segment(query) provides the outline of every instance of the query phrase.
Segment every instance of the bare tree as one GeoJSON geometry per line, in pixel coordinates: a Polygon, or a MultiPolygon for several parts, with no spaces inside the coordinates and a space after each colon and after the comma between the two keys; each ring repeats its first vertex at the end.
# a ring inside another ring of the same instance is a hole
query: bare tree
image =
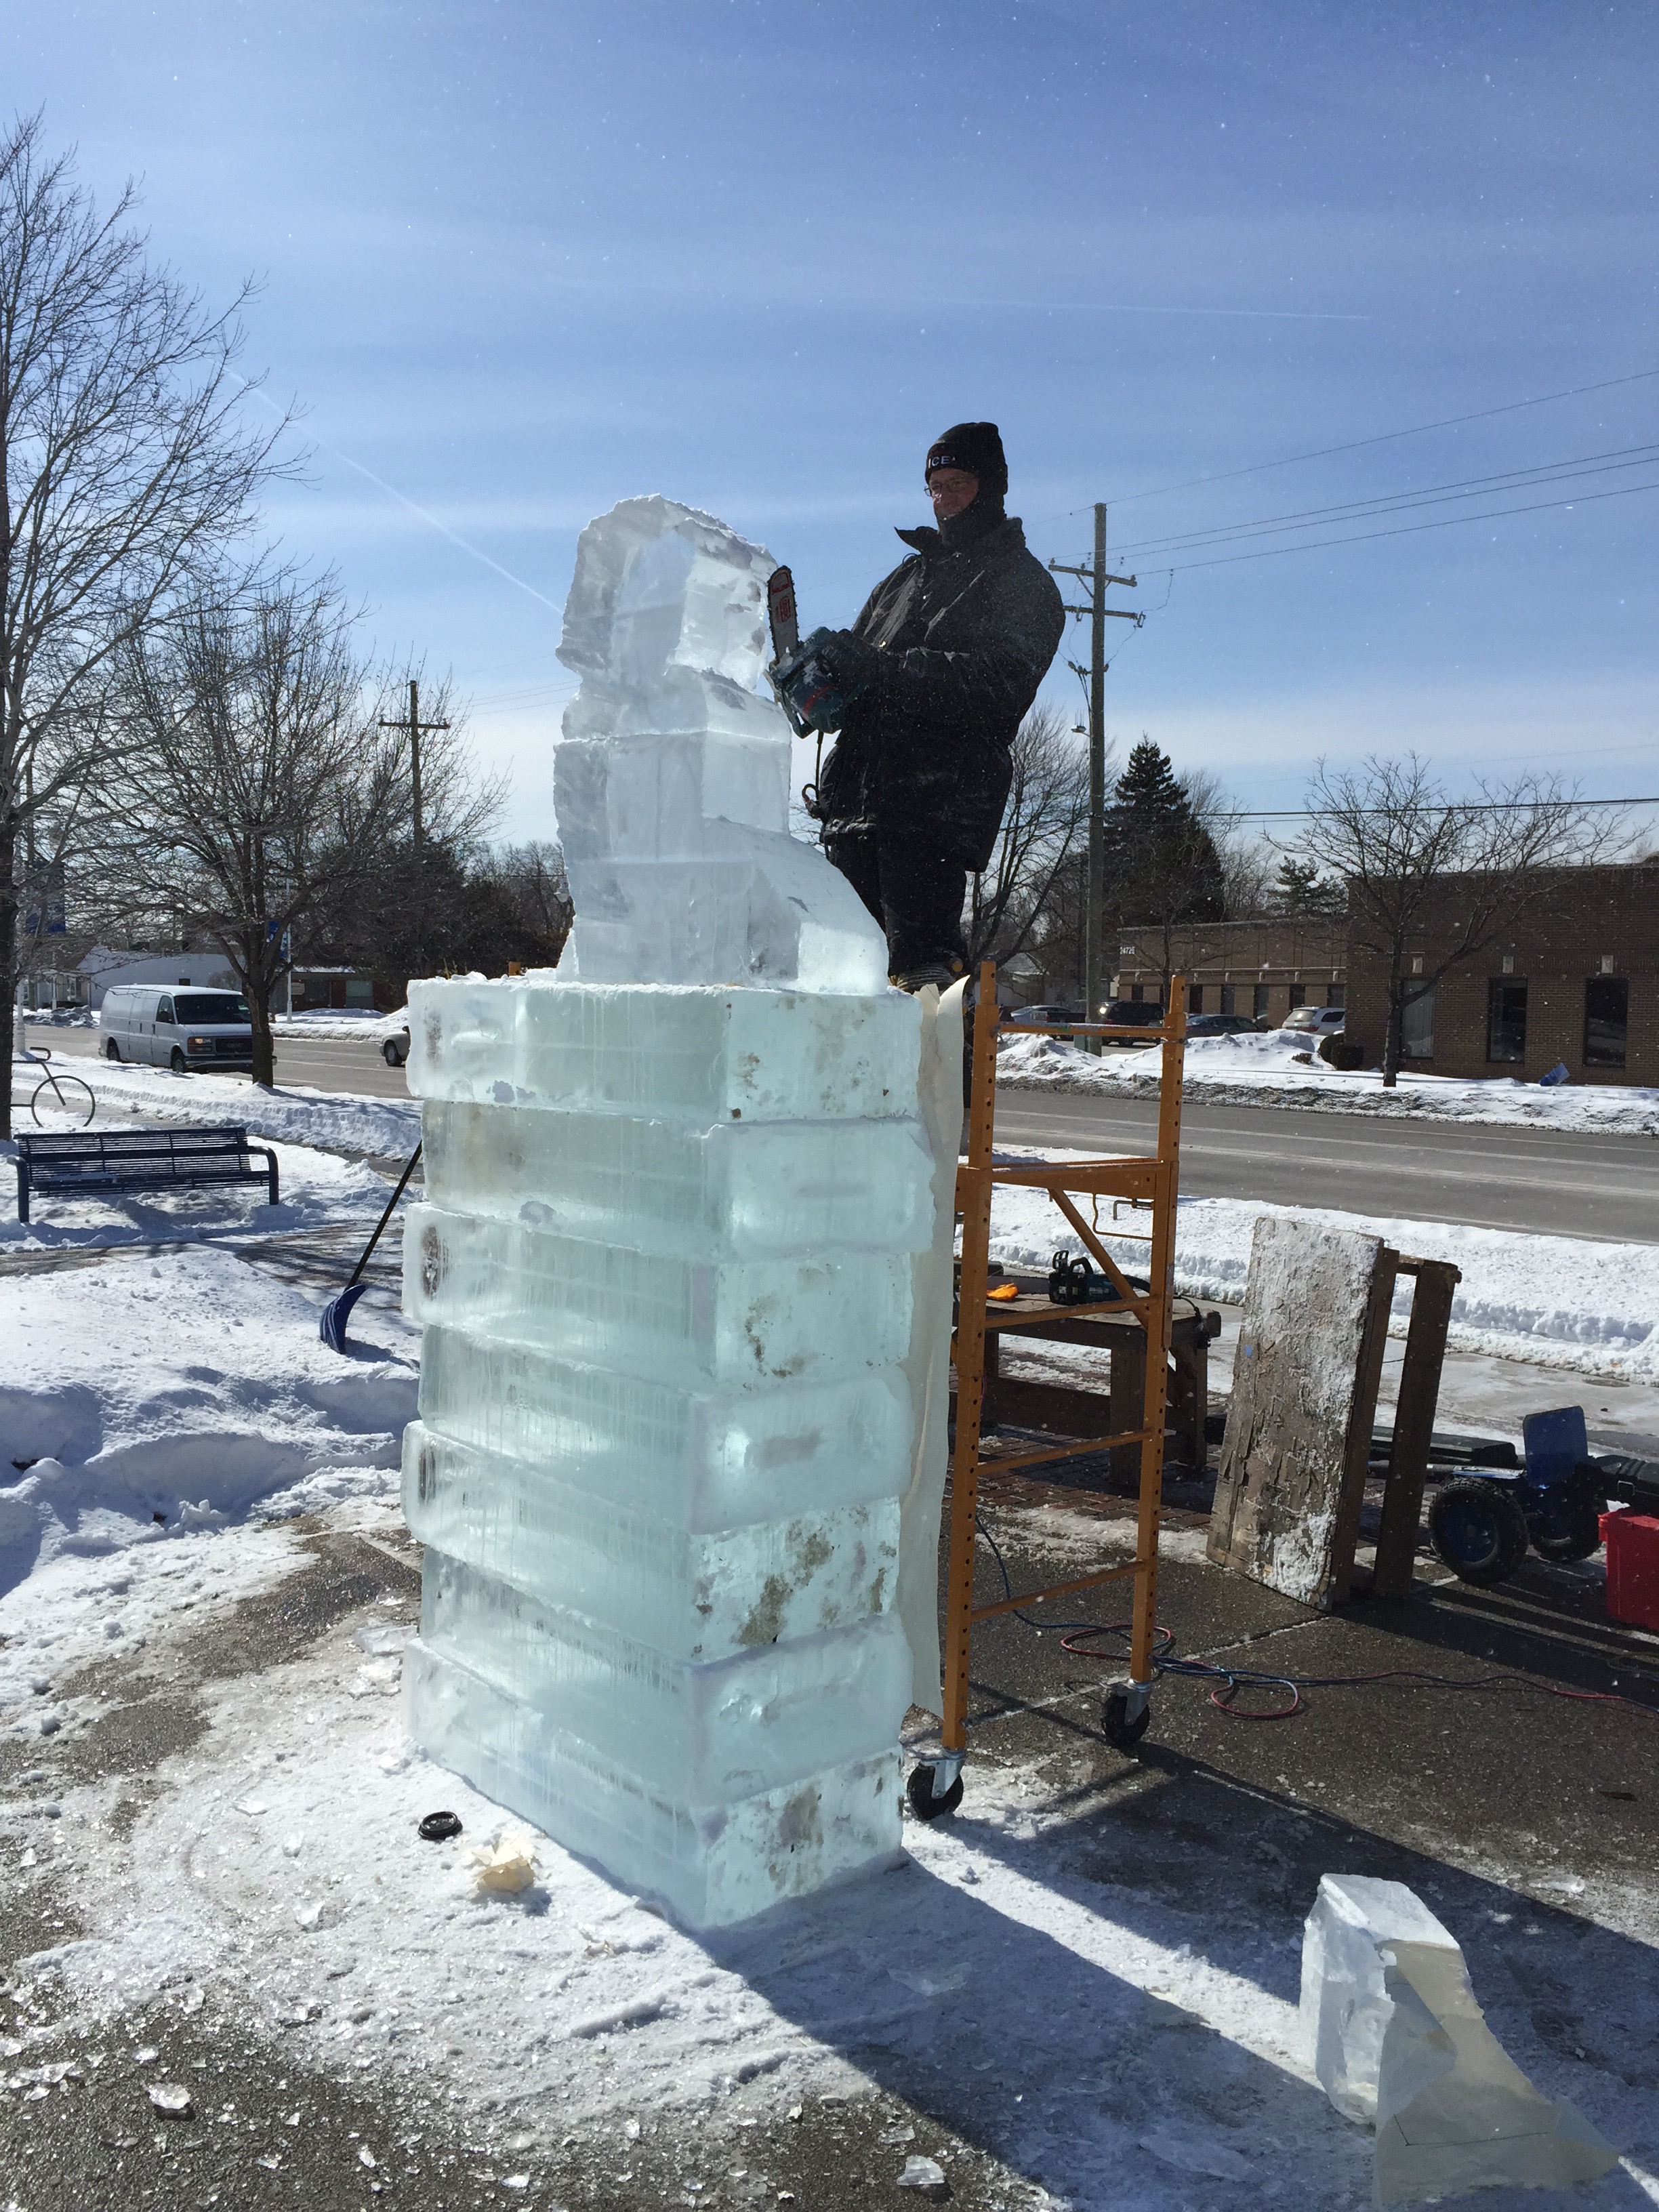
{"type": "MultiPolygon", "coordinates": [[[[18,842],[31,811],[52,806],[93,773],[109,732],[93,696],[107,682],[111,663],[193,568],[246,526],[256,490],[271,476],[283,421],[251,431],[238,411],[244,383],[233,371],[246,291],[217,315],[147,258],[144,241],[129,225],[136,200],[130,187],[103,217],[72,180],[70,157],[45,155],[38,114],[0,136],[0,984],[10,1003],[18,965],[18,842]]],[[[9,1085],[0,1085],[0,1133],[9,1133],[9,1085]]]]}
{"type": "Polygon", "coordinates": [[[1181,779],[1194,819],[1209,837],[1220,864],[1222,912],[1228,921],[1257,918],[1268,909],[1269,886],[1275,855],[1261,838],[1243,830],[1231,796],[1211,770],[1195,770],[1181,779]]]}
{"type": "Polygon", "coordinates": [[[520,845],[506,844],[497,848],[484,865],[484,872],[499,886],[527,935],[534,940],[538,952],[535,965],[556,965],[574,921],[574,911],[562,848],[556,842],[535,841],[520,845]]]}
{"type": "Polygon", "coordinates": [[[378,728],[366,669],[355,647],[352,617],[332,580],[260,576],[213,593],[204,589],[128,646],[122,660],[125,755],[121,776],[110,781],[101,824],[130,900],[222,947],[247,998],[254,1035],[253,1079],[266,1085],[274,1080],[270,998],[290,963],[292,939],[334,915],[374,876],[387,848],[409,840],[410,805],[406,757],[395,734],[378,728]]]}
{"type": "Polygon", "coordinates": [[[988,956],[1008,959],[1043,932],[1067,865],[1086,844],[1089,786],[1088,757],[1062,713],[1046,704],[1034,708],[1023,720],[1012,748],[1012,781],[997,842],[987,868],[971,878],[964,933],[970,972],[988,956]]]}
{"type": "Polygon", "coordinates": [[[1382,1066],[1384,1085],[1394,1086],[1401,1054],[1406,1010],[1431,993],[1443,975],[1511,933],[1522,916],[1551,889],[1553,872],[1601,859],[1620,834],[1616,819],[1598,819],[1553,777],[1524,776],[1499,786],[1480,785],[1478,800],[1450,801],[1434,781],[1429,763],[1413,752],[1401,758],[1368,757],[1356,769],[1334,767],[1321,759],[1307,790],[1311,820],[1300,842],[1310,861],[1343,879],[1347,885],[1350,946],[1387,966],[1389,1004],[1382,1066]]]}

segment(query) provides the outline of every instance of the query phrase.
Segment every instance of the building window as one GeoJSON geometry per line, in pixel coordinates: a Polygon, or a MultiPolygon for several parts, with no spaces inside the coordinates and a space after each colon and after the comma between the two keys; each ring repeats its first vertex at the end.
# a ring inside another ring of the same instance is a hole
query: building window
{"type": "Polygon", "coordinates": [[[1340,983],[1332,983],[1327,988],[1326,1004],[1329,1007],[1341,1010],[1345,1006],[1345,986],[1340,983]]]}
{"type": "Polygon", "coordinates": [[[1269,988],[1267,985],[1259,983],[1253,987],[1253,1013],[1257,1019],[1267,1018],[1268,1012],[1269,988]]]}
{"type": "Polygon", "coordinates": [[[1628,983],[1626,978],[1599,975],[1586,981],[1583,1061],[1585,1066],[1623,1068],[1626,1061],[1628,1010],[1628,983]]]}
{"type": "Polygon", "coordinates": [[[1431,989],[1406,1003],[1403,1012],[1401,1050],[1404,1057],[1417,1059],[1432,1059],[1434,1051],[1433,1036],[1434,990],[1431,989]]]}
{"type": "Polygon", "coordinates": [[[1188,994],[1190,1012],[1199,1014],[1204,1011],[1205,987],[1202,983],[1194,983],[1188,994]]]}
{"type": "Polygon", "coordinates": [[[1224,1014],[1231,1014],[1237,1012],[1235,987],[1230,983],[1220,986],[1220,1003],[1219,1011],[1224,1014]]]}
{"type": "Polygon", "coordinates": [[[1296,1009],[1305,1004],[1305,989],[1302,981],[1298,980],[1291,982],[1289,987],[1288,1001],[1289,1009],[1296,1009]]]}
{"type": "Polygon", "coordinates": [[[1493,1062],[1520,1063],[1525,1057],[1528,987],[1526,981],[1503,976],[1488,979],[1487,1060],[1493,1062]]]}
{"type": "Polygon", "coordinates": [[[1144,1002],[1144,985],[1138,981],[1133,984],[1130,990],[1130,999],[1133,1003],[1139,1004],[1144,1002]]]}

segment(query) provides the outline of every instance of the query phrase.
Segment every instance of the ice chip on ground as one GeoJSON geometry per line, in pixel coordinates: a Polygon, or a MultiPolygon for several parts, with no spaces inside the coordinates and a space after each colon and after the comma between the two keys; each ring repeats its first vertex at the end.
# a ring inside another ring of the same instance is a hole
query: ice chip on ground
{"type": "Polygon", "coordinates": [[[529,1887],[534,1881],[533,1840],[520,1832],[504,1836],[491,1847],[475,1847],[467,1852],[468,1862],[474,1867],[474,1888],[481,1894],[515,1894],[529,1887]]]}
{"type": "Polygon", "coordinates": [[[1176,2136],[1165,2129],[1138,2137],[1139,2144],[1163,2163],[1177,2169],[1221,2179],[1237,2181],[1249,2179],[1251,2170],[1246,2159],[1226,2146],[1209,2140],[1176,2136]]]}
{"type": "Polygon", "coordinates": [[[158,2082],[148,2086],[148,2098],[153,2108],[159,2112],[170,2117],[188,2117],[192,2112],[192,2104],[189,2090],[182,2085],[172,2082],[158,2082]]]}
{"type": "Polygon", "coordinates": [[[1304,1929],[1301,2009],[1318,2080],[1344,2117],[1376,2125],[1373,2193],[1379,2204],[1419,2202],[1487,2185],[1559,2187],[1597,2178],[1617,2163],[1617,2154],[1569,2103],[1542,2096],[1508,2057],[1486,2025],[1455,1940],[1409,1887],[1378,1878],[1325,1875],[1304,1929]]]}
{"type": "Polygon", "coordinates": [[[946,2177],[941,2166],[933,2159],[919,2155],[912,2155],[907,2158],[903,2169],[897,2179],[899,2187],[943,2197],[946,2191],[946,2177]]]}

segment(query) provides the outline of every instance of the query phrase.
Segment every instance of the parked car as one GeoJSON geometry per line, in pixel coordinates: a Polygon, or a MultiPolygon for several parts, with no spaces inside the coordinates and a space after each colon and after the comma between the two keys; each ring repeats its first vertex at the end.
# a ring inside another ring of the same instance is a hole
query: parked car
{"type": "Polygon", "coordinates": [[[1004,1025],[1058,1026],[1083,1020],[1085,1017],[1082,1006],[1077,1004],[1056,1003],[1028,1006],[1009,1011],[1004,1017],[1004,1025]]]}
{"type": "Polygon", "coordinates": [[[1190,1036],[1214,1036],[1258,1031],[1261,1025],[1252,1017],[1237,1013],[1212,1012],[1197,1014],[1188,1017],[1186,1033],[1190,1036]]]}
{"type": "Polygon", "coordinates": [[[410,1049],[410,1032],[406,1024],[398,1032],[386,1037],[382,1046],[382,1056],[387,1066],[398,1067],[405,1064],[410,1049]]]}
{"type": "Polygon", "coordinates": [[[1342,1033],[1345,1026],[1345,1010],[1341,1007],[1304,1006],[1292,1010],[1280,1026],[1283,1030],[1310,1035],[1317,1038],[1342,1033]]]}
{"type": "Polygon", "coordinates": [[[179,1073],[205,1067],[223,1070],[252,1069],[252,1037],[246,999],[239,993],[183,987],[167,989],[153,985],[115,985],[106,992],[98,1019],[106,1059],[169,1066],[179,1073]]]}

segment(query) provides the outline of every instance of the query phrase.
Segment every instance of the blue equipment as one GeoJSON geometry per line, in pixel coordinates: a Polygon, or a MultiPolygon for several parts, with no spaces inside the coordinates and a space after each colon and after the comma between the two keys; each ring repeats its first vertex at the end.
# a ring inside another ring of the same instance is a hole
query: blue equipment
{"type": "Polygon", "coordinates": [[[1590,1456],[1583,1407],[1575,1406],[1533,1413],[1522,1421],[1524,1463],[1515,1470],[1488,1467],[1442,1485],[1429,1509],[1429,1533],[1437,1557],[1462,1580],[1486,1587],[1507,1579],[1519,1569],[1529,1547],[1553,1562],[1571,1562],[1589,1557],[1600,1546],[1600,1518],[1611,1493],[1631,1504],[1659,1503],[1659,1465],[1613,1455],[1590,1456]]]}

